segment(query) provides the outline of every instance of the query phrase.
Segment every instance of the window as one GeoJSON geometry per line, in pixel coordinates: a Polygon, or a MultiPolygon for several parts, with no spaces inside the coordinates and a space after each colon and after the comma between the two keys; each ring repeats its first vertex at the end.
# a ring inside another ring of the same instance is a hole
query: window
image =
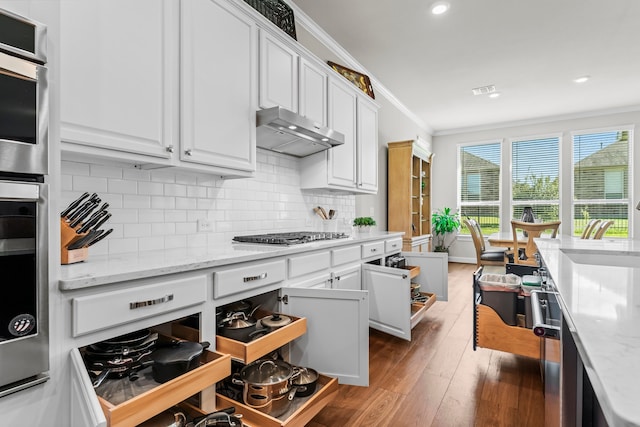
{"type": "Polygon", "coordinates": [[[613,225],[607,230],[607,236],[622,237],[629,237],[628,222],[630,205],[629,198],[629,152],[631,135],[630,131],[623,130],[606,132],[579,134],[573,135],[573,235],[580,235],[589,219],[614,220],[613,225]]]}
{"type": "MultiPolygon", "coordinates": [[[[471,217],[475,219],[481,227],[485,236],[499,231],[500,191],[500,180],[501,148],[500,142],[460,146],[458,155],[459,159],[459,181],[460,185],[459,192],[459,202],[461,218],[471,217]]],[[[470,232],[463,226],[459,232],[466,234],[470,232]]]]}
{"type": "Polygon", "coordinates": [[[560,219],[559,204],[559,137],[553,137],[536,139],[518,140],[512,141],[512,218],[521,219],[524,207],[532,206],[535,218],[544,221],[555,221],[560,219]]]}

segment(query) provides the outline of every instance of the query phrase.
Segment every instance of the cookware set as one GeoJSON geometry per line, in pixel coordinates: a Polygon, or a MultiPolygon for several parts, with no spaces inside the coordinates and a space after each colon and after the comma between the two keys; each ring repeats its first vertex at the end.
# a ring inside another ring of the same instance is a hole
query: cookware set
{"type": "Polygon", "coordinates": [[[93,387],[97,388],[108,378],[123,378],[128,376],[131,381],[137,379],[136,373],[142,369],[152,366],[153,379],[159,383],[164,383],[197,367],[203,351],[210,346],[207,341],[202,343],[174,340],[158,343],[158,334],[145,329],[111,339],[87,346],[84,350],[84,359],[88,370],[93,376],[93,387]]]}
{"type": "Polygon", "coordinates": [[[218,334],[231,339],[243,342],[249,342],[292,322],[290,317],[277,313],[257,319],[254,316],[257,309],[261,306],[252,307],[251,303],[247,301],[241,301],[221,308],[217,315],[217,328],[218,334]]]}

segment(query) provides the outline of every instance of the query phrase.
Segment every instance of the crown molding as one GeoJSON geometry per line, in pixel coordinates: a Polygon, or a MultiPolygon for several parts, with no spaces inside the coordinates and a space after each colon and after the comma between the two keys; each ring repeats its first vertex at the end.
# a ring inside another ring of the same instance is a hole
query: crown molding
{"type": "Polygon", "coordinates": [[[443,136],[491,130],[530,125],[563,121],[602,116],[632,112],[640,112],[640,105],[630,105],[632,106],[619,107],[600,110],[594,110],[578,113],[572,113],[554,116],[548,116],[522,120],[489,124],[462,128],[449,129],[440,131],[435,131],[431,136],[443,136]]]}
{"type": "Polygon", "coordinates": [[[375,87],[376,94],[380,94],[384,97],[394,106],[428,134],[433,135],[433,128],[426,123],[408,108],[397,98],[373,75],[367,70],[347,51],[338,43],[323,29],[299,8],[296,4],[291,1],[286,1],[289,6],[293,9],[296,23],[300,25],[339,58],[347,67],[359,70],[368,75],[372,83],[375,87]]]}

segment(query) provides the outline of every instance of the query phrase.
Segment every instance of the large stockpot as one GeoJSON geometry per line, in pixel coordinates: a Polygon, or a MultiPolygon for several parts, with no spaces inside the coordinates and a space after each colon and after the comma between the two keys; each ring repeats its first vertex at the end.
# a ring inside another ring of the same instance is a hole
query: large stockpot
{"type": "Polygon", "coordinates": [[[239,372],[239,378],[233,378],[234,384],[243,385],[243,397],[244,403],[255,409],[259,410],[273,416],[279,416],[287,410],[296,391],[292,387],[292,379],[296,377],[299,373],[293,366],[286,362],[281,360],[263,360],[261,359],[246,366],[239,372]]]}

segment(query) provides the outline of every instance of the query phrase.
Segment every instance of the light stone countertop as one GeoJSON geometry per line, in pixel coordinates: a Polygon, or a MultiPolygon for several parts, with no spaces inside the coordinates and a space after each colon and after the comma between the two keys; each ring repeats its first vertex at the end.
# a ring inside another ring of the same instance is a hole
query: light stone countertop
{"type": "Polygon", "coordinates": [[[640,241],[616,240],[583,240],[566,237],[555,239],[536,239],[536,243],[549,272],[559,291],[563,313],[576,328],[572,334],[586,370],[607,420],[611,426],[640,426],[640,372],[638,368],[640,363],[640,241]]]}
{"type": "Polygon", "coordinates": [[[124,253],[116,255],[90,256],[87,260],[79,263],[61,266],[59,288],[63,291],[79,289],[125,281],[165,275],[232,264],[306,252],[321,249],[337,247],[402,236],[403,232],[372,231],[367,233],[357,233],[347,238],[314,242],[289,246],[283,245],[248,244],[230,242],[226,245],[215,247],[173,249],[132,253],[124,253]]]}

